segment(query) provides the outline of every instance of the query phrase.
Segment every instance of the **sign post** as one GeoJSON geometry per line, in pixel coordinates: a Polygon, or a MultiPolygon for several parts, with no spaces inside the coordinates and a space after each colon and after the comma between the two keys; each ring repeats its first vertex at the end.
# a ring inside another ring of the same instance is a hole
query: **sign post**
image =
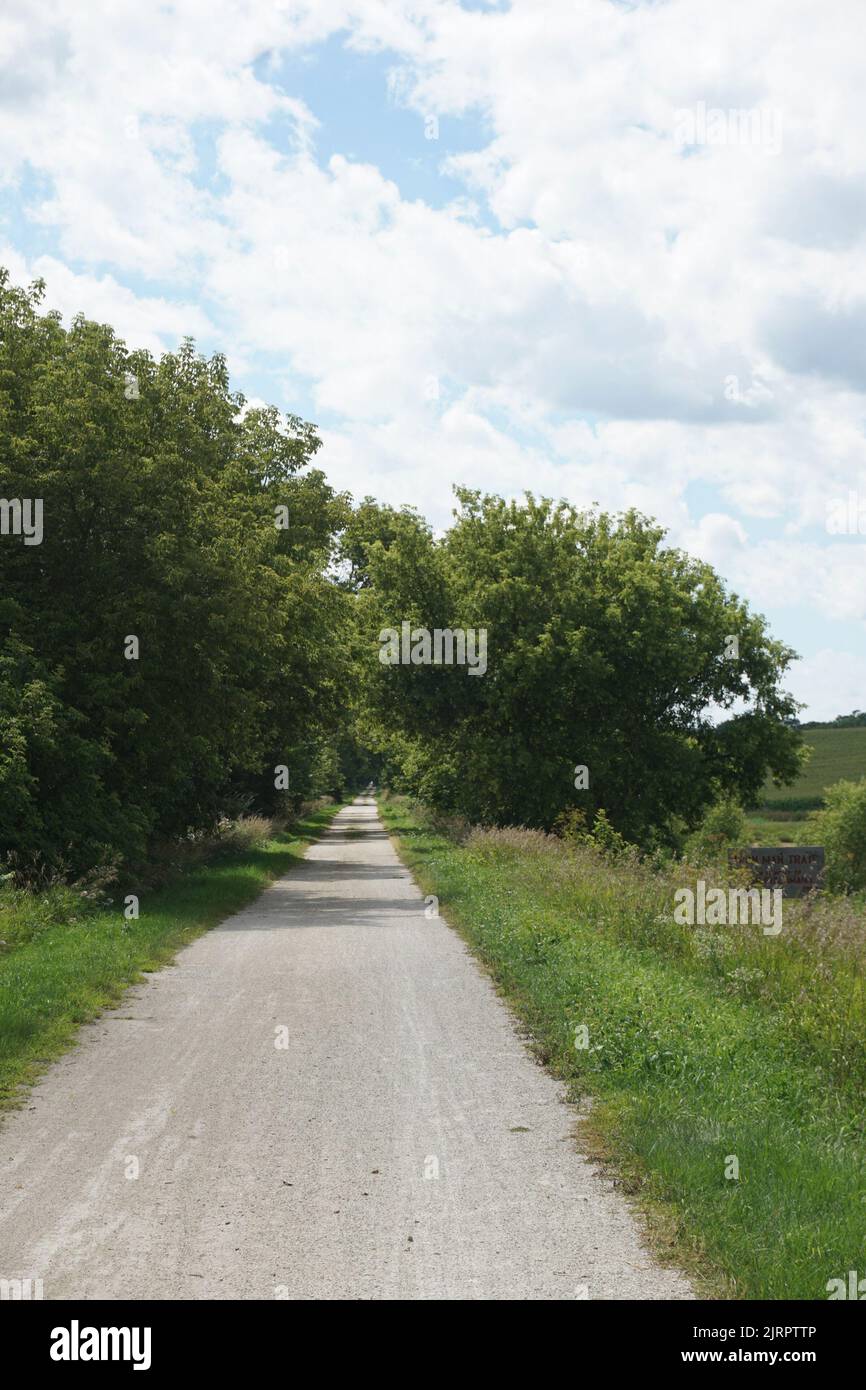
{"type": "Polygon", "coordinates": [[[784,846],[780,847],[751,847],[728,851],[729,867],[748,867],[762,886],[773,888],[782,888],[784,897],[792,898],[801,897],[812,891],[820,890],[823,884],[825,852],[822,846],[784,846]]]}

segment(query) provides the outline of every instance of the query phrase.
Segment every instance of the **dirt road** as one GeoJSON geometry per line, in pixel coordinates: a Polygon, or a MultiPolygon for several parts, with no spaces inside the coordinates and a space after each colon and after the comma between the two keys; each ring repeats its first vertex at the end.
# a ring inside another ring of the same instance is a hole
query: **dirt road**
{"type": "Polygon", "coordinates": [[[401,1298],[688,1298],[683,1277],[657,1267],[641,1243],[628,1205],[579,1155],[571,1136],[575,1115],[559,1098],[559,1087],[527,1054],[508,1012],[453,930],[424,912],[424,901],[382,828],[372,801],[362,799],[341,812],[301,865],[247,908],[182,951],[176,963],[127,994],[123,1006],[83,1030],[80,1045],[50,1070],[20,1111],[0,1122],[0,1278],[41,1278],[45,1298],[401,1298]]]}

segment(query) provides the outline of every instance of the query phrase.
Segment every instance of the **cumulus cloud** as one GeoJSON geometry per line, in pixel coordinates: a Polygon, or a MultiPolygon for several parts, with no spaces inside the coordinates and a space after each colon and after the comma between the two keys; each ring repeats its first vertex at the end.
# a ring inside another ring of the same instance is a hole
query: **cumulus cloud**
{"type": "Polygon", "coordinates": [[[851,623],[852,641],[863,641],[863,549],[833,545],[823,529],[827,498],[866,488],[864,327],[866,323],[866,140],[859,52],[843,37],[860,19],[860,0],[834,0],[832,24],[809,0],[682,0],[624,5],[602,0],[514,0],[509,6],[426,0],[198,0],[156,8],[118,0],[71,6],[58,0],[8,0],[0,21],[0,180],[21,214],[6,230],[8,264],[47,275],[52,304],[110,319],[132,341],[155,349],[188,331],[221,345],[258,395],[283,382],[287,409],[300,390],[326,424],[323,463],[339,486],[423,505],[437,524],[447,522],[454,480],[506,493],[534,491],[654,514],[765,607],[797,595],[817,612],[851,623]],[[396,175],[342,151],[320,154],[328,102],[293,89],[282,60],[317,53],[326,39],[386,60],[382,97],[425,118],[483,120],[474,148],[441,159],[442,172],[464,190],[443,202],[406,196],[396,175]],[[22,225],[42,249],[34,253],[21,243],[22,225]]]}
{"type": "Polygon", "coordinates": [[[840,714],[863,708],[863,694],[866,689],[866,657],[861,653],[855,654],[833,648],[822,648],[807,658],[793,663],[788,678],[788,685],[797,692],[798,698],[806,704],[807,712],[800,716],[804,719],[831,720],[840,714]]]}
{"type": "Polygon", "coordinates": [[[50,288],[50,306],[69,320],[86,305],[89,318],[109,324],[130,347],[146,349],[155,355],[174,348],[188,335],[206,338],[212,335],[213,328],[207,315],[195,304],[136,294],[109,275],[75,274],[63,263],[50,256],[40,256],[28,261],[13,248],[0,246],[0,264],[8,268],[15,283],[24,284],[42,278],[50,288]]]}

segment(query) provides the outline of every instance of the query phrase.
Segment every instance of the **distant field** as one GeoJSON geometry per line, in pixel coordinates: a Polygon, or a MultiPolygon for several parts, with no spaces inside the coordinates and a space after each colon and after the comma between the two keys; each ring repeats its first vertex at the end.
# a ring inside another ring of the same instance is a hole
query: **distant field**
{"type": "Polygon", "coordinates": [[[814,831],[810,830],[809,812],[788,812],[783,820],[780,815],[760,811],[746,817],[748,844],[765,846],[796,845],[818,843],[814,831]]]}
{"type": "Polygon", "coordinates": [[[803,732],[804,741],[815,750],[801,777],[792,786],[777,788],[769,780],[763,789],[761,807],[802,811],[819,808],[824,789],[842,779],[856,780],[866,775],[866,728],[809,729],[803,732]]]}

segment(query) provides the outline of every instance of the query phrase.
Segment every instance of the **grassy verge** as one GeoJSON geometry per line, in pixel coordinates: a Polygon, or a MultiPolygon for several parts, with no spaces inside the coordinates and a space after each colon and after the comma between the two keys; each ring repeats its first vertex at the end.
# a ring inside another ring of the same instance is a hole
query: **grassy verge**
{"type": "Polygon", "coordinates": [[[826,1299],[827,1281],[855,1268],[866,1274],[866,1165],[863,1094],[866,1084],[863,905],[826,900],[816,906],[791,905],[781,937],[771,939],[755,928],[677,926],[672,920],[674,870],[659,874],[631,861],[615,864],[530,831],[475,832],[460,846],[430,827],[401,800],[382,800],[382,813],[407,863],[489,969],[531,1031],[544,1062],[569,1082],[572,1095],[594,1095],[590,1135],[593,1151],[609,1157],[650,1218],[650,1230],[706,1289],[735,1298],[826,1299]]]}
{"type": "Polygon", "coordinates": [[[762,846],[799,845],[820,843],[806,813],[790,812],[776,812],[764,810],[748,814],[746,818],[747,834],[747,843],[762,846]]]}
{"type": "Polygon", "coordinates": [[[10,910],[5,929],[0,915],[0,937],[10,937],[0,958],[0,1109],[16,1103],[23,1087],[73,1042],[78,1027],[118,1001],[125,989],[146,974],[162,967],[184,945],[254,899],[276,877],[288,870],[340,808],[336,804],[316,811],[261,847],[234,853],[182,874],[174,883],[142,896],[138,920],[126,922],[120,908],[104,908],[76,917],[71,911],[60,921],[50,891],[10,910]]]}

